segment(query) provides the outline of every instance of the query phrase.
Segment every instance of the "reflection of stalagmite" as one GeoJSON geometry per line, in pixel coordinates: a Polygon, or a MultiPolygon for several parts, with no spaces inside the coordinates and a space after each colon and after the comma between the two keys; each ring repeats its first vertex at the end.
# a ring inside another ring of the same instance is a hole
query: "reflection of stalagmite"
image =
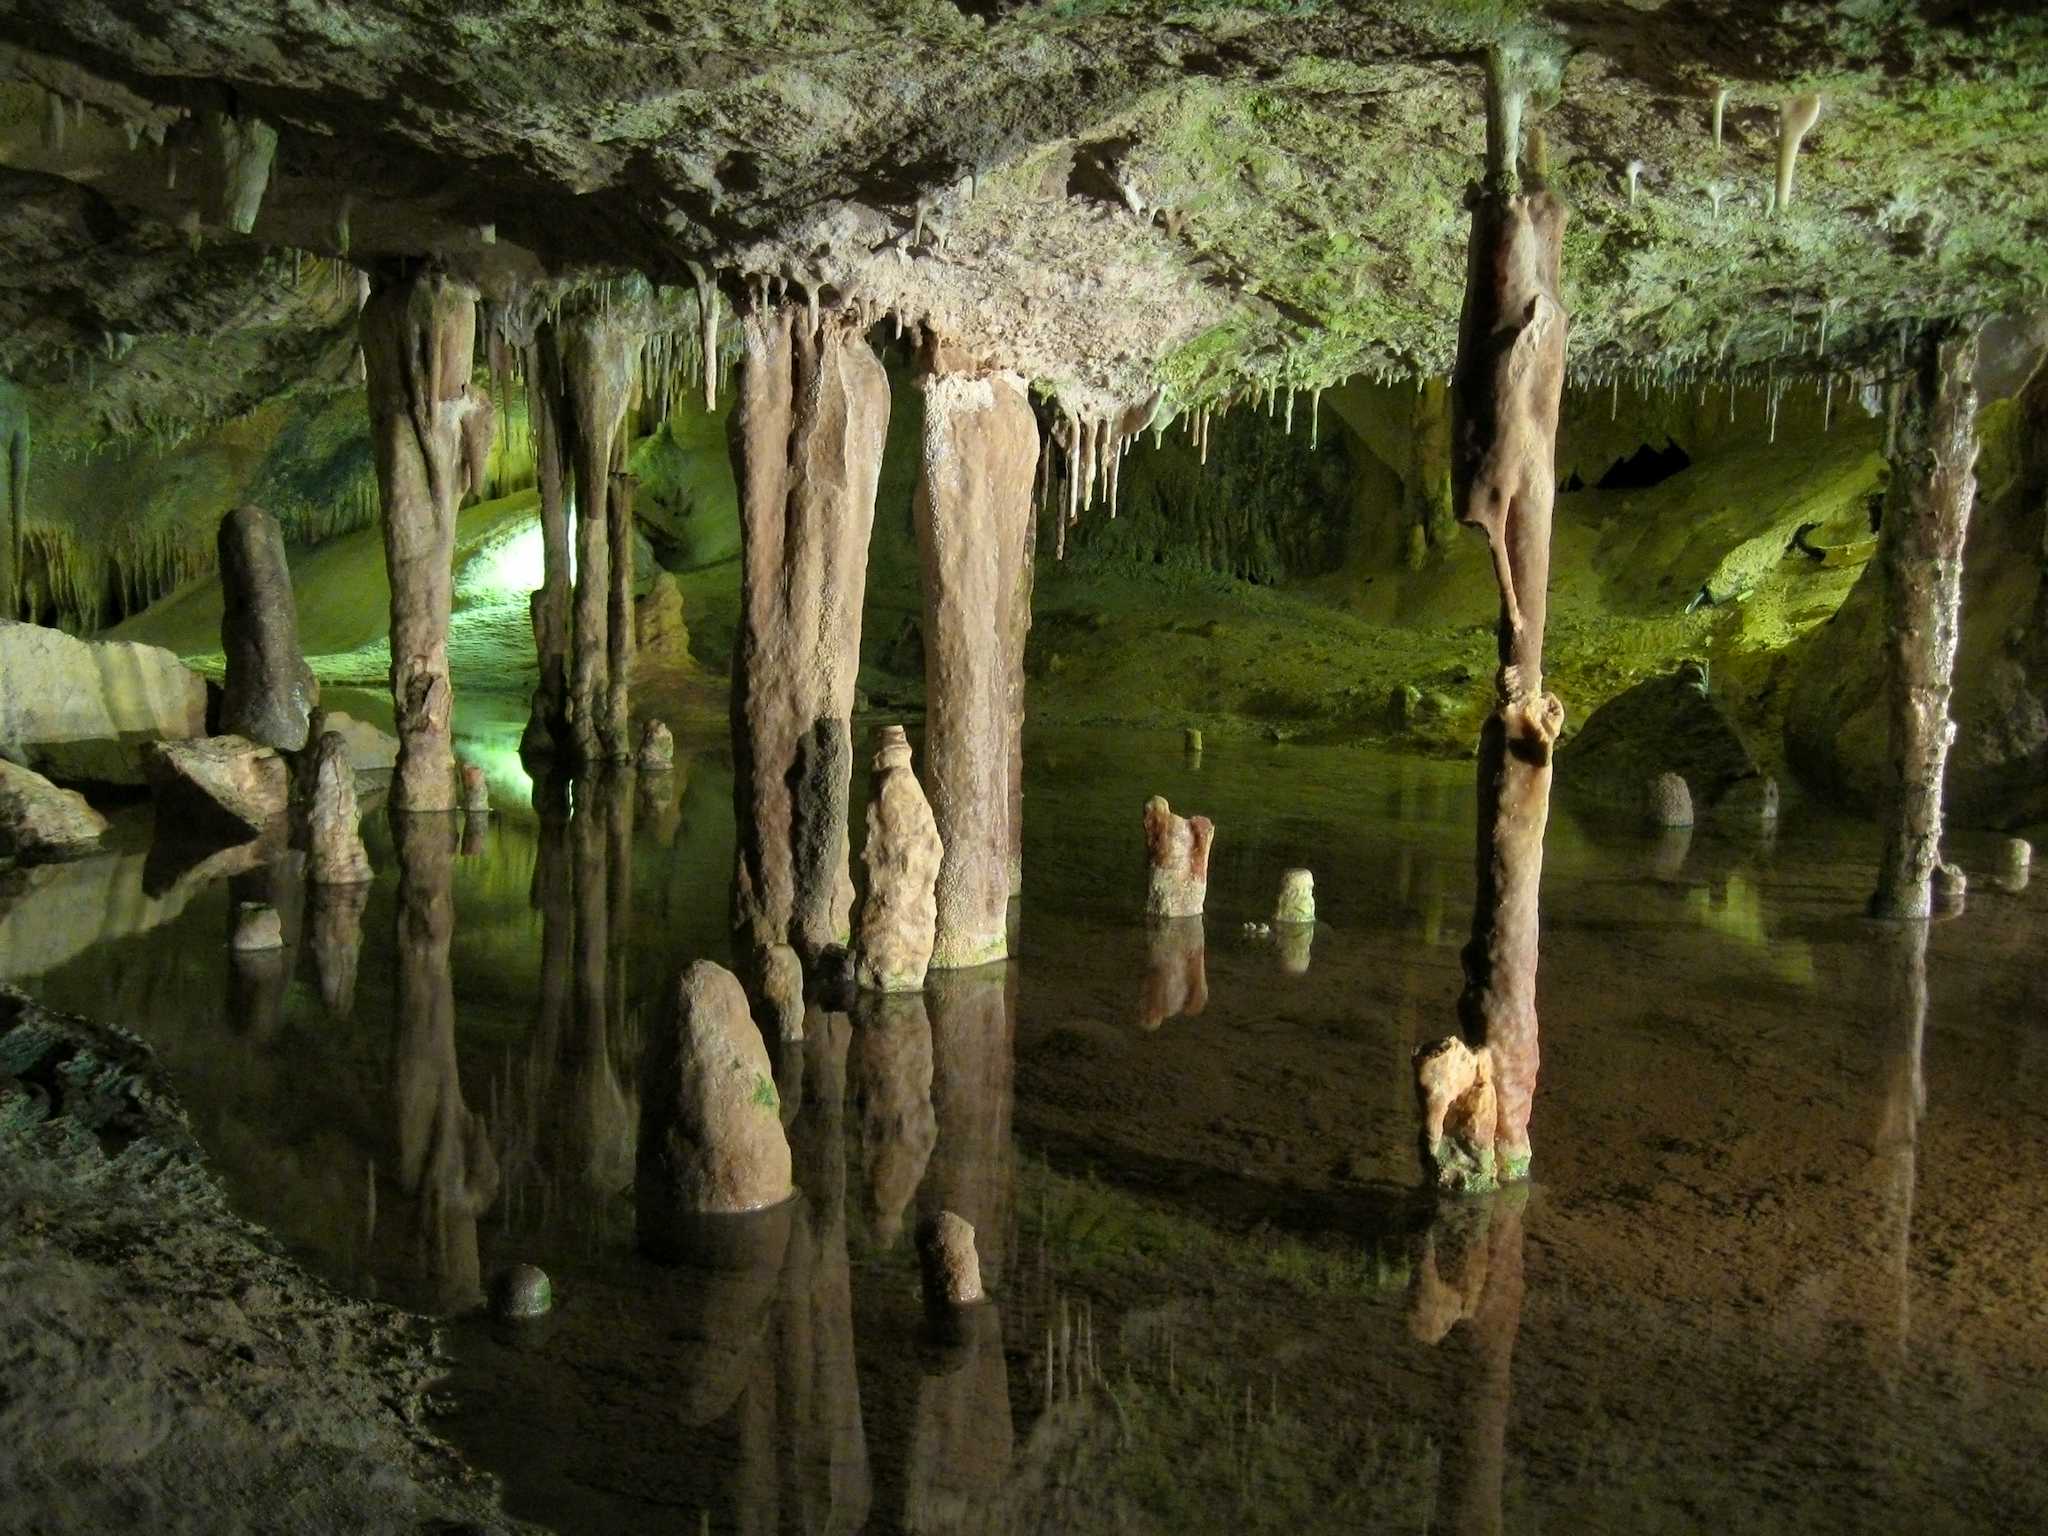
{"type": "Polygon", "coordinates": [[[395,1080],[397,1180],[416,1210],[416,1262],[434,1307],[443,1311],[471,1305],[481,1297],[476,1222],[496,1198],[500,1176],[482,1117],[467,1107],[461,1092],[455,1034],[455,1003],[450,965],[454,920],[452,887],[455,817],[399,813],[391,817],[398,860],[395,1080]]]}
{"type": "Polygon", "coordinates": [[[1007,916],[1011,886],[1013,788],[1012,702],[1021,732],[1021,669],[1012,665],[1028,618],[1013,616],[1015,605],[1029,602],[1029,587],[1019,570],[1031,524],[1032,481],[1038,456],[1037,422],[1019,381],[1010,375],[951,370],[942,345],[927,360],[922,471],[915,500],[923,583],[927,697],[926,786],[944,849],[938,880],[934,969],[959,969],[1001,959],[1008,953],[1007,916]]]}
{"type": "Polygon", "coordinates": [[[1314,922],[1286,922],[1274,924],[1275,947],[1282,971],[1291,975],[1305,975],[1310,968],[1317,927],[1314,922]]]}
{"type": "MultiPolygon", "coordinates": [[[[1540,163],[1518,175],[1521,111],[1540,62],[1495,49],[1487,60],[1487,177],[1474,193],[1465,300],[1452,383],[1454,496],[1460,521],[1486,534],[1501,595],[1495,713],[1482,726],[1478,759],[1478,886],[1471,937],[1463,952],[1466,983],[1458,1012],[1467,1042],[1491,1055],[1499,1116],[1484,1160],[1468,1147],[1451,1161],[1461,1167],[1489,1162],[1500,1179],[1524,1178],[1531,1158],[1528,1125],[1538,1069],[1536,990],[1539,891],[1553,747],[1564,722],[1562,704],[1542,686],[1557,415],[1563,380],[1567,323],[1558,286],[1566,206],[1545,184],[1540,163]]],[[[1442,1180],[1448,1165],[1426,1148],[1426,1171],[1442,1180]]]]}
{"type": "Polygon", "coordinates": [[[934,976],[926,998],[932,1034],[932,1101],[938,1134],[917,1199],[920,1215],[931,1216],[943,1209],[957,1213],[974,1227],[985,1283],[999,1290],[1007,1269],[1016,1190],[1016,1149],[1011,1136],[1014,1096],[1014,1047],[1018,967],[1014,964],[934,976]]]}
{"type": "Polygon", "coordinates": [[[329,1014],[338,1020],[352,1017],[362,933],[362,918],[368,904],[370,885],[365,882],[350,884],[312,884],[309,897],[306,944],[321,999],[329,1014]]]}
{"type": "Polygon", "coordinates": [[[1884,1099],[1874,1147],[1872,1172],[1882,1210],[1872,1228],[1886,1247],[1886,1285],[1891,1294],[1895,1324],[1892,1351],[1895,1361],[1903,1365],[1910,1342],[1912,1227],[1916,1195],[1918,1131],[1927,1104],[1922,1051],[1929,999],[1926,966],[1928,927],[1924,922],[1906,922],[1887,933],[1883,945],[1884,995],[1880,1003],[1885,1058],[1884,1099]]]}
{"type": "Polygon", "coordinates": [[[1941,906],[1936,877],[1941,858],[1943,781],[1954,725],[1949,713],[1952,669],[1960,639],[1961,573],[1966,532],[1975,494],[1977,337],[1974,329],[1931,327],[1917,340],[1911,373],[1899,388],[1892,476],[1879,542],[1884,608],[1890,758],[1885,843],[1870,913],[1881,918],[1925,918],[1941,906]]]}
{"type": "Polygon", "coordinates": [[[748,949],[788,942],[810,964],[828,947],[849,938],[853,888],[848,865],[847,818],[852,766],[850,729],[869,538],[889,408],[887,379],[851,315],[827,314],[815,328],[795,307],[754,312],[746,318],[739,399],[729,427],[740,502],[743,568],[741,621],[735,649],[732,706],[738,850],[733,919],[748,949]]]}
{"type": "Polygon", "coordinates": [[[1146,971],[1141,985],[1138,1019],[1141,1029],[1155,1030],[1168,1019],[1201,1014],[1207,1004],[1206,947],[1202,916],[1155,919],[1146,924],[1146,971]]]}
{"type": "Polygon", "coordinates": [[[1409,1311],[1410,1330],[1419,1341],[1437,1347],[1456,1362],[1446,1375],[1453,1401],[1439,1468],[1438,1510],[1446,1528],[1463,1536],[1495,1536],[1502,1528],[1502,1499],[1514,1348],[1521,1318],[1524,1289],[1523,1260],[1524,1190],[1511,1190],[1478,1203],[1444,1207],[1428,1236],[1410,1288],[1409,1311]]]}
{"type": "Polygon", "coordinates": [[[872,1238],[882,1248],[893,1246],[901,1230],[904,1212],[923,1179],[937,1131],[931,1097],[933,1068],[932,1037],[923,996],[915,993],[862,996],[854,1038],[853,1075],[856,1100],[860,1108],[863,1173],[872,1238]]]}
{"type": "Polygon", "coordinates": [[[491,403],[471,385],[475,324],[475,293],[433,269],[411,266],[378,274],[360,322],[377,475],[384,512],[384,545],[391,592],[390,675],[400,753],[390,795],[394,810],[441,811],[453,808],[455,791],[450,726],[452,700],[447,654],[456,512],[464,492],[482,481],[491,435],[491,403]]]}

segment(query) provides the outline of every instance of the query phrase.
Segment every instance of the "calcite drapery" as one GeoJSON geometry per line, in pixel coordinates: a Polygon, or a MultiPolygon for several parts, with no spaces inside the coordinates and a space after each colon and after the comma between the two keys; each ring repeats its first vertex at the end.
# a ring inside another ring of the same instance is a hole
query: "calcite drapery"
{"type": "Polygon", "coordinates": [[[1941,904],[1936,874],[1941,863],[1942,787],[1954,727],[1948,713],[1952,672],[1960,638],[1962,556],[1975,491],[1977,338],[1974,329],[1942,326],[1922,332],[1898,396],[1892,478],[1878,545],[1884,606],[1890,761],[1884,847],[1871,915],[1899,919],[1928,918],[1941,904]]]}
{"type": "Polygon", "coordinates": [[[1021,647],[1029,585],[1021,572],[1032,515],[1032,483],[1038,456],[1038,428],[1020,381],[1006,374],[957,369],[935,354],[924,372],[925,420],[916,516],[922,563],[927,692],[926,779],[944,852],[937,885],[937,928],[931,965],[941,969],[965,968],[1006,957],[1015,816],[1022,816],[1014,761],[1021,739],[1021,647]]]}
{"type": "Polygon", "coordinates": [[[886,992],[915,991],[923,987],[934,943],[936,919],[935,886],[944,851],[932,811],[911,767],[911,747],[901,725],[885,725],[877,729],[863,861],[867,870],[867,889],[858,918],[856,979],[862,988],[886,992]]]}
{"type": "Polygon", "coordinates": [[[276,518],[259,507],[244,505],[229,511],[219,524],[217,546],[223,603],[221,638],[226,664],[220,717],[221,731],[294,753],[306,746],[310,717],[319,697],[316,680],[299,647],[296,605],[281,527],[276,518]]]}
{"type": "Polygon", "coordinates": [[[849,936],[852,901],[847,825],[852,763],[850,729],[869,541],[889,406],[888,380],[852,316],[827,311],[813,327],[804,311],[786,305],[745,315],[739,398],[728,429],[740,503],[743,574],[741,617],[733,668],[732,711],[737,831],[733,924],[751,950],[789,942],[808,963],[849,936]]]}
{"type": "Polygon", "coordinates": [[[492,405],[471,383],[475,329],[475,292],[431,266],[405,263],[378,271],[360,323],[376,469],[384,514],[384,543],[391,595],[390,674],[400,751],[390,797],[395,810],[438,811],[454,808],[455,792],[450,724],[452,698],[447,655],[456,513],[464,493],[481,482],[491,437],[492,405]]]}
{"type": "MultiPolygon", "coordinates": [[[[1537,1030],[1538,901],[1554,744],[1563,725],[1563,706],[1542,687],[1556,432],[1568,323],[1558,288],[1566,205],[1543,184],[1540,168],[1518,183],[1519,123],[1527,83],[1512,77],[1523,65],[1494,50],[1488,60],[1488,168],[1484,184],[1474,188],[1466,290],[1452,385],[1454,499],[1459,520],[1486,533],[1501,594],[1495,711],[1482,726],[1477,769],[1477,888],[1472,933],[1462,955],[1466,983],[1458,1011],[1466,1043],[1486,1056],[1498,1108],[1493,1127],[1471,1123],[1472,1146],[1424,1146],[1425,1171],[1446,1188],[1477,1188],[1526,1175],[1530,1159],[1529,1120],[1539,1061],[1537,1030]]],[[[1417,1054],[1418,1091],[1428,1095],[1423,1076],[1444,1049],[1440,1041],[1417,1054]]]]}

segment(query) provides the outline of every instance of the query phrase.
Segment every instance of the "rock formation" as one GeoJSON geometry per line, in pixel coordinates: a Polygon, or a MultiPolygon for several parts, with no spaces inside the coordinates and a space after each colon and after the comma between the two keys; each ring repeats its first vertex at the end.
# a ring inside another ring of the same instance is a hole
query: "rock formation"
{"type": "Polygon", "coordinates": [[[1645,816],[1651,826],[1661,828],[1690,828],[1694,823],[1693,799],[1685,779],[1676,773],[1664,772],[1649,780],[1644,797],[1645,816]]]}
{"type": "MultiPolygon", "coordinates": [[[[1566,206],[1544,183],[1540,154],[1526,177],[1519,173],[1521,110],[1545,62],[1494,48],[1487,59],[1487,175],[1473,195],[1466,293],[1452,383],[1454,496],[1460,521],[1486,534],[1501,595],[1495,711],[1482,727],[1478,759],[1478,886],[1471,937],[1462,954],[1466,983],[1458,1010],[1465,1039],[1490,1065],[1498,1116],[1486,1170],[1441,1162],[1426,1145],[1425,1170],[1442,1185],[1473,1187],[1526,1176],[1530,1158],[1528,1124],[1538,1069],[1537,1013],[1538,901],[1554,744],[1563,726],[1563,705],[1542,687],[1557,417],[1563,382],[1567,324],[1558,284],[1566,206]]],[[[1440,1046],[1418,1055],[1418,1072],[1445,1053],[1440,1046]]]]}
{"type": "Polygon", "coordinates": [[[311,793],[307,811],[308,839],[308,879],[316,885],[351,885],[371,880],[372,870],[360,833],[354,769],[351,765],[346,740],[339,732],[329,730],[321,734],[314,753],[311,793]]]}
{"type": "Polygon", "coordinates": [[[1618,694],[1589,715],[1557,754],[1572,801],[1593,802],[1630,812],[1640,807],[1644,784],[1660,772],[1675,772],[1685,779],[1701,812],[1717,806],[1740,782],[1761,776],[1760,765],[1719,703],[1707,690],[1703,670],[1689,662],[1661,677],[1647,679],[1618,694]]]}
{"type": "Polygon", "coordinates": [[[310,716],[317,703],[318,685],[300,650],[296,606],[282,528],[274,517],[259,507],[244,505],[226,513],[219,526],[217,542],[223,601],[221,640],[226,663],[219,728],[268,746],[294,752],[306,746],[310,716]]]}
{"type": "Polygon", "coordinates": [[[1145,912],[1151,917],[1180,918],[1200,916],[1204,910],[1209,858],[1214,836],[1213,824],[1205,817],[1184,818],[1173,813],[1164,797],[1154,796],[1145,805],[1143,816],[1148,872],[1145,912]]]}
{"type": "Polygon", "coordinates": [[[935,887],[944,854],[934,816],[912,769],[911,747],[900,724],[877,727],[863,860],[867,873],[867,890],[859,914],[856,949],[858,985],[882,992],[915,991],[922,989],[934,946],[936,918],[935,887]]]}
{"type": "Polygon", "coordinates": [[[643,774],[665,773],[673,769],[675,748],[672,733],[666,724],[658,720],[648,720],[644,725],[640,736],[635,759],[636,768],[643,774]]]}
{"type": "Polygon", "coordinates": [[[921,472],[915,507],[922,564],[926,666],[926,783],[944,851],[937,884],[937,924],[932,966],[963,969],[1007,955],[1007,909],[1021,813],[1022,644],[1028,622],[1029,578],[1020,568],[1031,530],[1033,477],[1038,458],[1038,428],[1020,380],[1000,373],[953,371],[938,348],[923,377],[925,408],[921,472]]]}
{"type": "Polygon", "coordinates": [[[275,907],[263,902],[245,901],[240,904],[230,942],[231,948],[237,951],[264,951],[281,949],[285,943],[280,915],[275,907]]]}
{"type": "MultiPolygon", "coordinates": [[[[562,370],[567,402],[574,421],[575,521],[575,579],[569,661],[568,704],[569,743],[573,756],[582,764],[631,756],[623,705],[626,678],[612,676],[615,666],[622,672],[630,654],[630,630],[614,639],[612,617],[621,607],[620,584],[631,582],[631,517],[629,504],[613,507],[613,494],[624,486],[613,478],[614,457],[637,369],[642,334],[634,314],[607,309],[582,311],[562,321],[562,370]]],[[[620,617],[630,621],[629,604],[620,617]]]]}
{"type": "Polygon", "coordinates": [[[1893,474],[1880,536],[1879,557],[1883,575],[1890,756],[1884,847],[1870,910],[1874,917],[1901,919],[1927,918],[1935,908],[1934,879],[1941,857],[1943,779],[1954,728],[1949,713],[1952,670],[1960,638],[1962,558],[1975,491],[1977,335],[1973,328],[1939,326],[1927,329],[1915,343],[1911,372],[1901,385],[1894,427],[1893,474]]]}
{"type": "Polygon", "coordinates": [[[1140,1028],[1150,1032],[1174,1017],[1201,1015],[1207,1005],[1206,946],[1203,919],[1199,915],[1150,920],[1146,930],[1146,967],[1140,990],[1138,1021],[1140,1028]]]}
{"type": "Polygon", "coordinates": [[[1277,899],[1273,920],[1276,924],[1313,924],[1316,917],[1313,874],[1310,870],[1297,868],[1284,872],[1277,899]]]}
{"type": "Polygon", "coordinates": [[[0,856],[30,863],[74,857],[95,850],[109,823],[76,792],[58,787],[32,770],[0,758],[0,856]]]}
{"type": "Polygon", "coordinates": [[[491,809],[491,804],[488,780],[481,766],[475,763],[464,762],[460,766],[461,808],[468,813],[488,813],[491,809]]]}
{"type": "Polygon", "coordinates": [[[1418,1104],[1422,1112],[1421,1149],[1424,1166],[1440,1187],[1453,1191],[1485,1189],[1499,1179],[1499,1115],[1493,1051],[1486,1045],[1473,1049],[1456,1037],[1447,1037],[1417,1049],[1414,1060],[1418,1104]]]}
{"type": "Polygon", "coordinates": [[[849,937],[852,900],[847,827],[852,762],[850,730],[869,537],[889,409],[887,380],[853,316],[826,312],[814,326],[801,308],[759,308],[745,317],[739,398],[730,422],[731,450],[740,497],[743,569],[740,631],[735,646],[732,704],[737,852],[733,918],[746,948],[789,942],[808,964],[849,937]]]}
{"type": "Polygon", "coordinates": [[[750,1016],[744,991],[731,973],[709,961],[698,961],[683,971],[673,1015],[652,1031],[641,1067],[641,1114],[635,1190],[643,1243],[665,1228],[675,1213],[745,1212],[787,1200],[792,1190],[790,1150],[779,1119],[779,1102],[767,1053],[750,1016]]]}
{"type": "Polygon", "coordinates": [[[50,628],[0,618],[0,740],[19,750],[34,770],[68,781],[139,785],[145,782],[144,755],[150,741],[189,739],[207,734],[206,682],[163,648],[124,642],[88,642],[50,628]]]}
{"type": "Polygon", "coordinates": [[[927,1311],[939,1316],[954,1308],[971,1305],[984,1300],[973,1226],[952,1211],[942,1211],[920,1223],[917,1238],[923,1296],[927,1311]]]}
{"type": "Polygon", "coordinates": [[[2020,838],[2007,838],[2001,845],[2001,880],[2009,892],[2023,890],[2028,885],[2032,850],[2030,843],[2020,838]]]}
{"type": "Polygon", "coordinates": [[[450,725],[452,698],[447,655],[456,513],[464,494],[481,481],[491,436],[492,404],[471,383],[475,330],[475,291],[430,267],[404,263],[376,272],[360,326],[391,598],[391,683],[400,753],[390,799],[395,810],[444,812],[456,805],[450,725]]]}
{"type": "Polygon", "coordinates": [[[352,1018],[362,938],[362,919],[368,904],[370,889],[368,881],[350,884],[324,884],[313,878],[309,894],[305,942],[319,996],[329,1015],[339,1021],[352,1018]]]}
{"type": "Polygon", "coordinates": [[[653,660],[676,666],[688,660],[688,634],[681,591],[674,574],[662,569],[655,576],[649,591],[634,603],[634,641],[637,652],[646,654],[653,660]]]}
{"type": "Polygon", "coordinates": [[[916,993],[863,997],[859,1004],[849,1062],[851,1085],[859,1109],[862,1174],[870,1233],[879,1247],[893,1247],[901,1230],[904,1212],[923,1180],[936,1137],[936,1120],[931,1097],[934,1064],[932,1033],[923,997],[916,993]]]}
{"type": "Polygon", "coordinates": [[[207,837],[239,841],[261,834],[285,815],[289,790],[288,766],[274,749],[232,735],[151,743],[145,764],[157,801],[159,828],[182,836],[207,837]]]}

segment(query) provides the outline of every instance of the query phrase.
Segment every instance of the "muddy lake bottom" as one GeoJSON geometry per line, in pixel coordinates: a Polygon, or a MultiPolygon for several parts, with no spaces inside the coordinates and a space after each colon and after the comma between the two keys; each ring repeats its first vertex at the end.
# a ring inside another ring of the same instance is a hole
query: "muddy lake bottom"
{"type": "Polygon", "coordinates": [[[152,853],[145,809],[119,819],[119,852],[0,885],[0,973],[54,1006],[133,1028],[152,1043],[237,1206],[337,1288],[448,1316],[449,1378],[432,1427],[500,1481],[512,1513],[566,1531],[2034,1531],[2048,1528],[2048,1256],[2039,1170],[2048,1141],[2044,888],[2000,889],[1988,839],[1953,841],[1973,883],[1965,915],[1921,930],[1865,923],[1876,831],[1789,808],[1781,824],[1662,835],[1555,806],[1544,881],[1543,1049],[1532,1184],[1505,1197],[1438,1207],[1418,1195],[1409,1053],[1452,1029],[1472,893],[1471,766],[1357,749],[1221,744],[1194,761],[1167,735],[1040,730],[1027,751],[1026,876],[1009,963],[935,978],[922,996],[808,1013],[805,1040],[775,1053],[799,1194],[775,1211],[696,1225],[686,1265],[640,1258],[632,1194],[639,1052],[689,959],[724,961],[733,829],[730,758],[684,739],[672,776],[600,779],[537,797],[500,729],[463,744],[492,774],[496,814],[435,820],[403,904],[390,819],[364,819],[377,881],[352,893],[308,892],[293,859],[211,880],[152,853]],[[1146,927],[1139,810],[1150,793],[1217,822],[1206,920],[1146,927]],[[974,1224],[990,1301],[939,1323],[921,1311],[912,1233],[940,1208],[974,1224]],[[538,1263],[554,1280],[555,1312],[532,1324],[493,1324],[474,1302],[509,1263],[538,1263]],[[238,961],[226,945],[237,900],[275,901],[290,939],[281,957],[238,961]],[[1320,923],[1263,934],[1283,869],[1314,870],[1320,923]]]}

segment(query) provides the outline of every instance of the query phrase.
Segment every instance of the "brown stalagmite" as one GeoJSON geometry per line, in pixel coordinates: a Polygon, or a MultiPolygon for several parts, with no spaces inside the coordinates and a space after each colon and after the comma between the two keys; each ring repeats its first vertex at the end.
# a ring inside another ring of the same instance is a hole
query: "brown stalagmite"
{"type": "Polygon", "coordinates": [[[464,493],[479,480],[492,435],[491,402],[472,386],[475,291],[428,266],[412,264],[379,271],[359,324],[379,488],[384,508],[384,542],[391,594],[391,682],[400,754],[390,795],[394,808],[415,811],[454,809],[455,791],[450,725],[452,698],[447,658],[456,513],[464,493]]]}
{"type": "Polygon", "coordinates": [[[946,370],[937,350],[923,381],[926,398],[922,468],[915,509],[922,562],[927,674],[926,784],[945,849],[937,887],[938,921],[932,967],[945,970],[981,964],[1006,957],[1011,833],[1010,647],[1022,645],[1014,608],[1027,603],[1018,566],[1029,531],[1031,474],[1038,450],[1036,420],[1019,383],[1008,375],[946,370]]]}
{"type": "Polygon", "coordinates": [[[1885,844],[1870,912],[1877,918],[1928,918],[1938,905],[1935,876],[1941,862],[1942,794],[1947,754],[1955,730],[1949,715],[1952,671],[1959,643],[1962,557],[1975,492],[1977,339],[1975,329],[1951,325],[1928,328],[1918,339],[1911,372],[1900,386],[1890,486],[1878,545],[1884,605],[1890,758],[1885,844]]]}
{"type": "MultiPolygon", "coordinates": [[[[1556,431],[1568,324],[1558,292],[1565,205],[1536,178],[1520,189],[1515,171],[1523,86],[1508,76],[1513,65],[1496,49],[1488,64],[1488,175],[1474,194],[1466,294],[1451,389],[1453,497],[1459,520],[1486,533],[1501,594],[1495,712],[1482,726],[1477,769],[1477,885],[1471,937],[1462,954],[1466,982],[1458,1013],[1469,1046],[1488,1055],[1497,1108],[1491,1143],[1460,1148],[1451,1157],[1425,1146],[1426,1171],[1447,1187],[1472,1188],[1526,1176],[1531,1157],[1528,1125],[1539,1061],[1536,985],[1539,929],[1538,901],[1554,742],[1564,721],[1561,702],[1543,689],[1542,650],[1546,613],[1556,431]]],[[[1418,1054],[1418,1067],[1441,1048],[1433,1044],[1418,1054]]]]}
{"type": "Polygon", "coordinates": [[[852,899],[847,828],[852,761],[850,729],[869,541],[889,410],[888,379],[850,316],[828,311],[816,333],[794,322],[794,310],[781,306],[745,315],[739,395],[728,429],[741,510],[743,585],[732,694],[737,842],[733,921],[752,951],[788,942],[808,961],[850,936],[852,899]]]}
{"type": "Polygon", "coordinates": [[[530,421],[534,437],[536,480],[539,493],[543,539],[543,585],[533,596],[533,624],[539,670],[539,686],[535,702],[535,730],[529,733],[534,744],[561,751],[569,746],[569,645],[572,569],[567,492],[568,467],[574,455],[574,424],[567,407],[558,333],[551,321],[539,325],[526,361],[530,421]]]}
{"type": "MultiPolygon", "coordinates": [[[[634,568],[633,477],[621,468],[610,473],[607,516],[610,547],[611,581],[608,615],[608,695],[603,716],[608,756],[621,762],[631,756],[630,723],[630,680],[635,651],[635,621],[633,597],[634,568]]],[[[623,433],[615,445],[615,458],[623,458],[623,433]]]]}
{"type": "Polygon", "coordinates": [[[622,311],[598,310],[563,320],[562,358],[567,400],[575,423],[574,466],[576,483],[575,582],[569,680],[570,750],[583,763],[629,757],[631,746],[625,720],[614,718],[611,677],[612,539],[608,506],[613,442],[624,420],[642,340],[622,311]]]}

